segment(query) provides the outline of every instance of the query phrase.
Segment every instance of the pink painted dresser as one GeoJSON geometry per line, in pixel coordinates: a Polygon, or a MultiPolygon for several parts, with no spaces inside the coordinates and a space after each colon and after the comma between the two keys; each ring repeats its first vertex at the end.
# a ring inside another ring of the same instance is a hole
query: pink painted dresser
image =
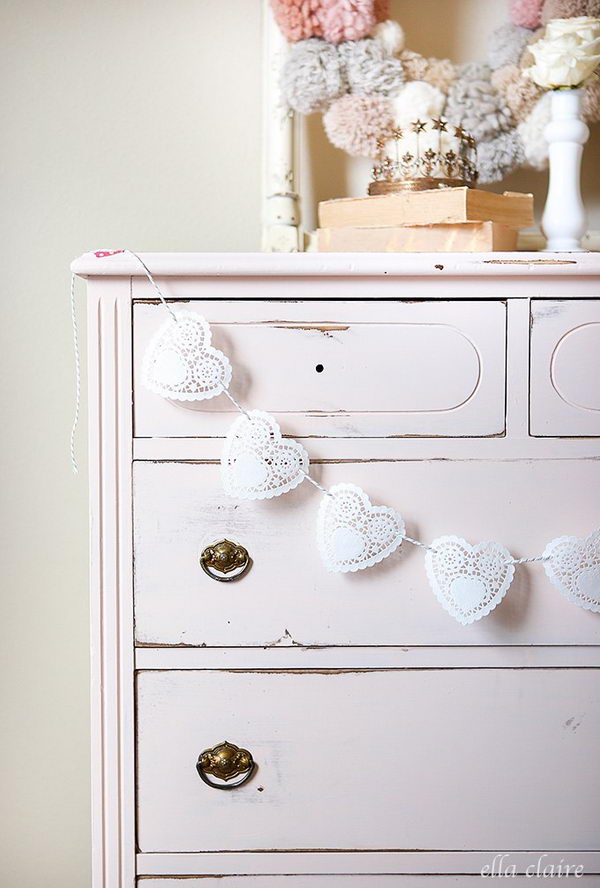
{"type": "MultiPolygon", "coordinates": [[[[189,410],[155,396],[141,385],[141,356],[167,314],[134,258],[122,254],[100,259],[85,254],[72,267],[88,284],[93,673],[94,888],[472,888],[514,864],[514,886],[537,884],[535,866],[582,866],[581,886],[600,886],[600,617],[564,600],[537,563],[519,568],[508,596],[490,616],[463,627],[441,608],[427,583],[421,550],[404,544],[402,554],[356,574],[328,574],[315,545],[315,519],[322,494],[307,484],[277,499],[253,502],[232,500],[223,493],[218,464],[225,433],[237,414],[223,396],[189,410]],[[252,778],[228,793],[201,781],[196,766],[200,752],[225,741],[250,751],[257,766],[252,778]],[[225,538],[248,549],[253,567],[236,583],[221,584],[202,571],[198,558],[207,545],[225,538]]],[[[557,535],[584,536],[600,525],[600,258],[599,254],[288,255],[283,254],[143,254],[166,298],[208,318],[216,346],[226,352],[233,366],[232,394],[246,406],[264,409],[307,448],[321,484],[351,481],[403,514],[410,535],[426,541],[446,533],[503,543],[516,558],[538,554],[557,535]]]]}

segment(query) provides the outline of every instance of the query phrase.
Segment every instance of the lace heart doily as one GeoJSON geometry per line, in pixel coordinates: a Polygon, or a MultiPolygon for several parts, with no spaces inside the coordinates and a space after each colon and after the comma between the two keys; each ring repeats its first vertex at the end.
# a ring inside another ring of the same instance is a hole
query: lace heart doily
{"type": "Polygon", "coordinates": [[[268,499],[286,493],[299,485],[308,473],[309,459],[303,447],[294,440],[282,438],[280,428],[273,416],[258,410],[253,410],[237,419],[227,434],[221,461],[222,476],[225,492],[230,496],[242,499],[268,499]]]}
{"type": "Polygon", "coordinates": [[[211,346],[211,332],[208,324],[202,316],[190,311],[177,311],[175,319],[171,318],[159,329],[147,347],[142,367],[142,382],[152,392],[166,398],[187,402],[209,399],[218,395],[228,388],[231,378],[231,366],[227,357],[219,350],[211,346]]]}
{"type": "Polygon", "coordinates": [[[587,610],[600,612],[600,528],[584,539],[566,536],[555,539],[548,544],[543,554],[548,560],[544,562],[546,573],[550,580],[568,600],[587,610]]]}
{"type": "Polygon", "coordinates": [[[372,506],[368,497],[362,489],[352,484],[343,483],[330,487],[331,496],[324,496],[319,510],[317,528],[318,547],[327,569],[332,572],[353,572],[373,566],[394,552],[402,544],[405,528],[402,518],[394,509],[383,506],[372,506]]]}
{"type": "Polygon", "coordinates": [[[514,565],[510,563],[511,555],[505,547],[493,542],[483,542],[473,546],[463,539],[453,536],[445,536],[435,540],[426,554],[425,562],[428,579],[437,598],[442,605],[459,623],[465,625],[475,622],[490,613],[501,601],[510,587],[514,574],[514,565]]]}

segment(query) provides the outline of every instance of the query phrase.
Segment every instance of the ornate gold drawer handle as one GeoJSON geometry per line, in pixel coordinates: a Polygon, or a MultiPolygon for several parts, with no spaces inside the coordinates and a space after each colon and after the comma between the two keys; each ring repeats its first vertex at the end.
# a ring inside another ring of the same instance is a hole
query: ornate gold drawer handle
{"type": "Polygon", "coordinates": [[[222,582],[229,582],[240,578],[249,568],[251,561],[248,551],[242,546],[224,539],[205,548],[200,555],[200,564],[204,572],[213,579],[222,582]]]}
{"type": "Polygon", "coordinates": [[[200,777],[209,787],[225,790],[230,790],[241,786],[250,779],[255,769],[256,765],[250,752],[231,743],[224,741],[209,749],[203,751],[199,756],[196,767],[200,777]],[[227,782],[222,784],[212,781],[209,775],[227,782]],[[241,778],[232,783],[228,783],[236,778],[241,778]]]}

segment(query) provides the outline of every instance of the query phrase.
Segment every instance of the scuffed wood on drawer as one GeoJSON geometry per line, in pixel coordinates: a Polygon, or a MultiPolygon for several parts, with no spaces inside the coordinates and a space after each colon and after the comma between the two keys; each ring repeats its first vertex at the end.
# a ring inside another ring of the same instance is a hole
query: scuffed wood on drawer
{"type": "MultiPolygon", "coordinates": [[[[245,876],[189,878],[182,882],[180,878],[168,879],[139,879],[137,888],[490,888],[490,876],[471,875],[333,875],[309,876],[303,875],[245,876]]],[[[569,878],[567,884],[574,884],[579,888],[598,888],[600,884],[600,875],[584,875],[575,881],[575,876],[569,878]]],[[[534,878],[516,875],[508,884],[513,888],[530,888],[538,883],[534,878]]],[[[557,885],[561,885],[564,880],[559,880],[557,885]]]]}
{"type": "MultiPolygon", "coordinates": [[[[217,857],[214,853],[162,854],[137,854],[137,869],[139,874],[153,876],[176,874],[190,878],[220,873],[234,875],[241,872],[271,876],[280,874],[282,870],[294,874],[339,874],[368,876],[376,875],[380,878],[385,874],[403,874],[411,880],[432,876],[437,879],[446,878],[479,877],[483,868],[489,866],[496,852],[429,852],[425,851],[399,852],[330,852],[242,853],[220,852],[217,857]]],[[[510,861],[516,865],[518,874],[525,875],[528,867],[536,867],[541,855],[546,865],[557,867],[561,862],[582,865],[590,886],[600,872],[600,854],[596,852],[580,852],[568,853],[557,851],[547,852],[532,850],[528,852],[510,852],[510,861]]],[[[469,888],[469,883],[457,882],[463,888],[469,888]]],[[[539,884],[528,878],[527,885],[539,884]]],[[[572,878],[565,884],[574,884],[572,878]]]]}
{"type": "Polygon", "coordinates": [[[597,669],[542,670],[449,670],[338,672],[150,672],[138,674],[138,841],[141,852],[181,852],[255,850],[379,850],[564,849],[571,852],[599,850],[600,772],[594,767],[600,722],[597,669]],[[226,739],[250,750],[257,764],[257,773],[242,787],[227,793],[206,787],[194,772],[200,751],[226,739]]]}
{"type": "MultiPolygon", "coordinates": [[[[321,495],[306,483],[283,497],[261,502],[236,501],[224,495],[218,466],[188,463],[134,463],[134,530],[136,634],[137,643],[224,646],[303,645],[424,645],[591,644],[600,642],[600,617],[568,603],[549,582],[541,565],[520,566],[506,598],[491,615],[468,627],[459,626],[439,605],[427,582],[422,551],[404,543],[401,551],[376,567],[352,575],[329,574],[323,566],[315,542],[315,523],[321,495]],[[244,578],[226,587],[204,575],[197,560],[204,546],[225,537],[246,547],[254,563],[244,578]]],[[[501,541],[517,558],[542,552],[547,541],[566,532],[584,537],[597,525],[600,460],[539,460],[531,461],[419,461],[352,463],[312,467],[318,478],[328,486],[346,479],[362,486],[376,503],[385,502],[402,511],[409,533],[426,541],[453,532],[473,542],[490,539],[501,541]]]]}
{"type": "MultiPolygon", "coordinates": [[[[409,435],[490,436],[504,433],[506,306],[502,301],[457,302],[427,302],[215,303],[193,301],[184,308],[205,315],[212,325],[213,343],[228,355],[233,365],[232,394],[244,404],[274,413],[286,434],[299,436],[382,437],[409,435]]],[[[167,317],[163,305],[136,304],[134,311],[135,436],[140,437],[208,437],[225,434],[237,414],[225,397],[199,403],[196,409],[174,405],[145,389],[141,383],[141,364],[148,342],[167,317]]]]}
{"type": "Polygon", "coordinates": [[[531,308],[531,367],[530,412],[531,434],[542,436],[600,436],[600,299],[594,300],[533,300],[531,308]]]}

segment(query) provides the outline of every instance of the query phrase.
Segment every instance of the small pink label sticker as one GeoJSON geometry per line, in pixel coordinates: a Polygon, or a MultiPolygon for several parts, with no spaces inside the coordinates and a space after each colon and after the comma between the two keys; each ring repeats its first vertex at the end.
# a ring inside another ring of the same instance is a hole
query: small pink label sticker
{"type": "Polygon", "coordinates": [[[114,255],[125,252],[122,248],[121,250],[117,250],[111,251],[105,250],[95,251],[94,254],[96,258],[102,258],[114,255]]]}

